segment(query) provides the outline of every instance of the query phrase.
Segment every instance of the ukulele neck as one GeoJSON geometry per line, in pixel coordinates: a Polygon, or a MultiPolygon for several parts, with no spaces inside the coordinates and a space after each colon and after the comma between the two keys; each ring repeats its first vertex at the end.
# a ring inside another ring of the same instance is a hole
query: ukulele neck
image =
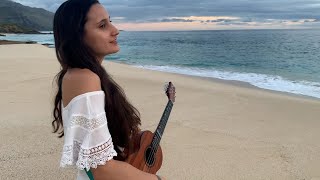
{"type": "Polygon", "coordinates": [[[161,140],[161,138],[163,134],[168,120],[173,106],[173,102],[170,100],[169,100],[163,113],[159,123],[154,133],[154,136],[151,145],[156,148],[158,148],[159,144],[161,140]]]}

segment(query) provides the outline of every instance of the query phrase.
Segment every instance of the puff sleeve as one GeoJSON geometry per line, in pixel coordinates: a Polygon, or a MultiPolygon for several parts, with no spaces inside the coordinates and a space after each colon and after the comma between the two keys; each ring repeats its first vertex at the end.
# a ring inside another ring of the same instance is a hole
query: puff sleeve
{"type": "Polygon", "coordinates": [[[75,166],[80,170],[95,168],[99,165],[103,165],[117,154],[114,148],[111,135],[108,128],[108,124],[104,107],[105,107],[104,91],[95,91],[79,95],[72,99],[66,107],[62,107],[62,116],[64,128],[64,142],[62,156],[60,163],[60,167],[75,166]]]}

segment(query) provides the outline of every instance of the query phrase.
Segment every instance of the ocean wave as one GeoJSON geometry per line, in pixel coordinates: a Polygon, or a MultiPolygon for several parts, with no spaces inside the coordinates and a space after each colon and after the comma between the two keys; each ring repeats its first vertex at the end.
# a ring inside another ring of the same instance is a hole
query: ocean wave
{"type": "Polygon", "coordinates": [[[232,80],[246,82],[257,87],[265,89],[296,94],[300,95],[304,95],[313,97],[320,98],[320,82],[300,81],[296,81],[287,79],[280,76],[262,74],[250,73],[232,72],[215,70],[215,69],[190,68],[182,67],[165,66],[143,65],[135,65],[135,67],[153,70],[181,74],[203,77],[216,78],[226,80],[232,80]]]}
{"type": "MultiPolygon", "coordinates": [[[[53,34],[6,34],[6,36],[0,37],[0,40],[20,41],[32,41],[36,42],[40,44],[54,44],[53,34]]],[[[43,33],[46,33],[44,30],[43,33]]],[[[50,32],[49,30],[48,32],[50,32]]]]}

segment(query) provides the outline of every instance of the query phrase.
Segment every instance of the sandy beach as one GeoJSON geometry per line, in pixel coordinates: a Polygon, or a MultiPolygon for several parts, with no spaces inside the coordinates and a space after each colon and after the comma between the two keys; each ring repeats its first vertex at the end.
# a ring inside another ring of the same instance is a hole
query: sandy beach
{"type": "MultiPolygon", "coordinates": [[[[107,70],[124,89],[129,99],[141,113],[142,123],[142,129],[155,130],[168,100],[163,91],[164,82],[172,81],[176,87],[176,100],[161,143],[164,155],[163,164],[159,174],[170,180],[184,180],[241,179],[245,180],[270,179],[289,180],[320,179],[320,123],[319,119],[320,107],[320,100],[295,96],[248,87],[226,82],[140,69],[130,66],[105,61],[103,64],[107,70]]],[[[48,180],[67,179],[75,179],[76,175],[74,169],[63,169],[59,167],[63,139],[57,138],[57,134],[52,134],[52,106],[53,96],[55,92],[53,78],[59,70],[59,65],[56,59],[54,50],[38,44],[18,44],[16,45],[0,45],[0,94],[1,98],[0,105],[1,118],[0,123],[0,179],[44,179],[48,180]]]]}

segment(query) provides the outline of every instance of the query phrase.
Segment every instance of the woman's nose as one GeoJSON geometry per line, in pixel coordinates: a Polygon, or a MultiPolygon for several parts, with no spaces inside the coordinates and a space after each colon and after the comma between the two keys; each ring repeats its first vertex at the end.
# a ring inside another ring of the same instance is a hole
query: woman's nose
{"type": "Polygon", "coordinates": [[[119,30],[113,25],[112,24],[113,28],[112,35],[116,36],[119,35],[119,30]]]}

